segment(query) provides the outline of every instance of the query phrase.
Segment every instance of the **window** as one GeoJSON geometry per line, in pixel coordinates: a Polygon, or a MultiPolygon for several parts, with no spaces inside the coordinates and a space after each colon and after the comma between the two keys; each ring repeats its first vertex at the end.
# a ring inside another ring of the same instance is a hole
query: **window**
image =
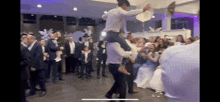
{"type": "Polygon", "coordinates": [[[34,14],[23,14],[23,23],[27,23],[36,24],[36,15],[34,14]]]}

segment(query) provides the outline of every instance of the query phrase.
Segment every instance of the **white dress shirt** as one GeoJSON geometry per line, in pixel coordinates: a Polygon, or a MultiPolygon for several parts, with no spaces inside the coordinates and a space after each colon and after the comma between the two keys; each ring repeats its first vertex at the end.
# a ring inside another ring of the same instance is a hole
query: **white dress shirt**
{"type": "Polygon", "coordinates": [[[70,50],[70,54],[74,54],[75,48],[75,43],[73,42],[69,42],[70,50]]]}
{"type": "Polygon", "coordinates": [[[85,61],[87,61],[88,55],[88,54],[85,50],[85,61]]]}
{"type": "MultiPolygon", "coordinates": [[[[42,52],[44,56],[45,50],[45,46],[42,45],[42,52]]],[[[43,61],[47,60],[46,59],[45,55],[44,57],[43,55],[43,61]]]]}
{"type": "Polygon", "coordinates": [[[89,47],[89,41],[85,41],[84,45],[88,47],[89,47]]]}
{"type": "Polygon", "coordinates": [[[35,40],[28,48],[28,49],[30,52],[33,46],[36,42],[38,40],[35,40]]]}
{"type": "Polygon", "coordinates": [[[104,30],[102,30],[106,32],[111,31],[118,32],[121,30],[119,29],[123,27],[122,26],[126,18],[129,17],[134,16],[143,12],[143,9],[132,10],[128,11],[123,10],[121,7],[118,7],[113,9],[109,11],[107,11],[109,12],[103,15],[102,16],[103,19],[106,20],[106,25],[104,30]]]}
{"type": "Polygon", "coordinates": [[[113,64],[121,64],[123,57],[129,58],[127,57],[131,56],[132,52],[130,51],[124,51],[123,47],[122,49],[119,43],[115,42],[113,43],[108,43],[106,48],[107,52],[107,57],[108,55],[107,60],[107,62],[113,64]]]}
{"type": "Polygon", "coordinates": [[[162,78],[165,94],[168,98],[169,102],[200,102],[200,75],[200,43],[199,41],[195,41],[194,43],[188,45],[180,46],[173,46],[168,48],[163,52],[161,60],[162,78]]]}

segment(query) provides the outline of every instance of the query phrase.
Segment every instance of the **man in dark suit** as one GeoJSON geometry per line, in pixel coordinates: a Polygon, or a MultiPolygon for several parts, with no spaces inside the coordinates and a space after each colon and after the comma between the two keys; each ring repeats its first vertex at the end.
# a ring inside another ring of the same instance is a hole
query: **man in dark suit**
{"type": "Polygon", "coordinates": [[[47,75],[50,75],[50,69],[52,68],[53,69],[52,74],[53,77],[52,80],[53,83],[56,83],[56,80],[58,69],[59,62],[58,64],[55,60],[56,56],[57,58],[56,52],[62,50],[64,50],[64,47],[60,47],[54,43],[55,37],[55,35],[54,34],[50,34],[50,40],[49,38],[48,43],[47,47],[48,45],[49,58],[49,62],[48,71],[47,75]]]}
{"type": "Polygon", "coordinates": [[[49,47],[45,46],[45,40],[42,39],[39,43],[40,43],[42,47],[43,58],[45,73],[44,71],[45,75],[45,81],[47,77],[50,77],[46,74],[48,70],[48,68],[49,56],[48,52],[48,48],[49,47]]]}
{"type": "Polygon", "coordinates": [[[74,74],[75,70],[76,61],[77,59],[76,58],[77,54],[76,56],[77,53],[76,52],[80,49],[77,49],[77,44],[73,41],[73,37],[69,37],[69,42],[66,43],[65,46],[66,62],[66,73],[68,73],[72,71],[74,74]]]}
{"type": "Polygon", "coordinates": [[[29,45],[28,49],[30,52],[30,63],[29,63],[31,79],[30,81],[31,85],[31,88],[30,95],[34,95],[36,90],[35,89],[36,83],[38,80],[38,82],[40,86],[41,91],[39,95],[39,97],[44,96],[46,93],[45,81],[44,76],[44,71],[43,56],[42,49],[41,45],[37,42],[36,37],[31,35],[28,35],[27,38],[28,43],[30,46],[29,45]]]}
{"type": "Polygon", "coordinates": [[[27,81],[30,77],[28,74],[28,66],[30,55],[30,53],[26,46],[27,46],[26,42],[27,42],[26,34],[23,35],[25,36],[24,38],[22,34],[21,36],[21,40],[20,51],[20,102],[26,102],[25,92],[25,88],[26,89],[29,87],[27,81]]]}
{"type": "Polygon", "coordinates": [[[100,75],[99,77],[100,73],[100,70],[101,62],[103,62],[102,65],[102,69],[103,67],[102,72],[102,76],[104,77],[108,77],[105,75],[105,71],[106,63],[107,56],[106,51],[107,53],[106,47],[107,43],[104,41],[99,41],[98,46],[99,49],[97,55],[98,59],[97,66],[97,78],[100,79],[100,75]]]}
{"type": "MultiPolygon", "coordinates": [[[[86,45],[90,51],[91,49],[91,53],[92,55],[91,56],[93,60],[93,51],[94,51],[93,47],[93,43],[88,40],[90,40],[89,37],[91,37],[87,34],[86,33],[83,37],[85,41],[82,45],[83,48],[83,50],[86,45]]],[[[92,68],[91,71],[94,71],[92,67],[92,65],[91,63],[91,68],[92,68]]]]}
{"type": "Polygon", "coordinates": [[[84,51],[82,51],[81,58],[82,67],[81,70],[81,76],[80,74],[79,78],[82,78],[85,67],[86,69],[86,77],[87,79],[91,78],[91,68],[92,60],[91,53],[92,55],[91,50],[90,51],[86,45],[84,48],[84,51]]]}
{"type": "Polygon", "coordinates": [[[76,43],[77,49],[75,53],[76,61],[76,70],[79,75],[80,72],[79,67],[81,67],[81,52],[83,49],[82,42],[83,44],[82,39],[82,37],[80,37],[78,42],[76,43]]]}

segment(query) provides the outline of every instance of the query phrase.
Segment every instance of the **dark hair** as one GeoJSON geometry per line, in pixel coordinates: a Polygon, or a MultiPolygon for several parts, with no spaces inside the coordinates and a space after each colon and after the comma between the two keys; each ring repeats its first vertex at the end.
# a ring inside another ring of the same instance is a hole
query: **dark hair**
{"type": "Polygon", "coordinates": [[[86,48],[88,48],[88,46],[84,46],[84,50],[86,48]]]}
{"type": "Polygon", "coordinates": [[[145,38],[142,38],[146,41],[144,42],[147,43],[149,41],[145,38]]]}
{"type": "Polygon", "coordinates": [[[154,42],[157,42],[157,39],[161,38],[159,37],[161,36],[157,36],[154,42]]]}
{"type": "Polygon", "coordinates": [[[194,42],[194,38],[192,37],[187,38],[192,42],[194,42]]]}
{"type": "Polygon", "coordinates": [[[164,37],[168,36],[169,35],[164,35],[164,37]]]}
{"type": "Polygon", "coordinates": [[[118,1],[118,5],[119,7],[123,6],[124,2],[118,1]]]}
{"type": "MultiPolygon", "coordinates": [[[[159,39],[162,40],[163,44],[163,46],[165,46],[165,42],[164,39],[159,39]]],[[[158,48],[160,46],[161,47],[159,43],[158,48]]]]}
{"type": "Polygon", "coordinates": [[[155,53],[157,50],[157,48],[155,44],[152,44],[154,47],[155,48],[154,51],[155,53]]]}
{"type": "Polygon", "coordinates": [[[182,35],[178,35],[176,39],[176,42],[178,42],[178,37],[181,37],[182,40],[181,43],[185,43],[185,42],[182,35]]]}

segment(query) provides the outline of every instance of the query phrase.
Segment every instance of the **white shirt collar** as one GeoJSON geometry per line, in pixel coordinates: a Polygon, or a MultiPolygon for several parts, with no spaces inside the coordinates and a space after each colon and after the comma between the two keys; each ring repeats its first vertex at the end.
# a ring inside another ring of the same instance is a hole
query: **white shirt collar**
{"type": "Polygon", "coordinates": [[[21,42],[22,45],[26,47],[28,46],[23,42],[21,42]]]}
{"type": "Polygon", "coordinates": [[[28,48],[30,52],[33,46],[36,42],[38,40],[35,40],[28,48]]]}

